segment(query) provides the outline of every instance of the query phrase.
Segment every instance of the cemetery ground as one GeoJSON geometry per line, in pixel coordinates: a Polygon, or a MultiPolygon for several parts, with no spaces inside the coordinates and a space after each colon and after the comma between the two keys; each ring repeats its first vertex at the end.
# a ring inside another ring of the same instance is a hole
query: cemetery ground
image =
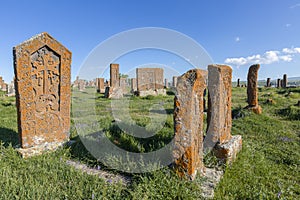
{"type": "MultiPolygon", "coordinates": [[[[6,97],[1,92],[0,97],[0,180],[0,199],[201,199],[201,191],[200,186],[204,179],[198,174],[195,181],[188,181],[179,178],[167,167],[151,173],[135,174],[128,174],[109,169],[92,157],[81,143],[76,131],[74,124],[75,117],[71,115],[72,122],[71,131],[71,139],[77,141],[69,146],[54,152],[26,159],[21,158],[14,147],[18,146],[17,125],[17,115],[14,97],[6,97]],[[102,179],[97,176],[89,175],[66,164],[71,160],[86,164],[95,169],[99,169],[130,178],[130,184],[115,183],[109,179],[102,179]]],[[[221,165],[213,155],[206,155],[205,160],[206,167],[218,167],[226,172],[215,190],[215,199],[299,199],[300,192],[300,107],[294,106],[300,98],[300,88],[281,89],[269,88],[259,88],[259,103],[263,109],[263,114],[257,115],[243,109],[247,104],[246,88],[232,88],[232,111],[233,115],[232,128],[232,135],[242,135],[243,141],[243,148],[236,160],[231,166],[221,165]],[[274,103],[267,103],[268,99],[272,99],[274,103]]],[[[148,111],[152,104],[162,102],[167,114],[167,118],[163,128],[153,137],[142,139],[128,135],[114,125],[114,119],[111,113],[111,100],[103,98],[102,94],[96,94],[96,112],[99,117],[97,119],[112,142],[128,151],[135,152],[150,152],[161,148],[170,142],[173,136],[173,94],[165,96],[132,97],[130,104],[131,108],[130,115],[139,126],[146,126],[150,120],[148,111]]],[[[75,90],[72,97],[80,101],[80,92],[75,90]]],[[[86,90],[94,90],[92,87],[86,90]]],[[[83,116],[89,114],[83,112],[83,116]]]]}

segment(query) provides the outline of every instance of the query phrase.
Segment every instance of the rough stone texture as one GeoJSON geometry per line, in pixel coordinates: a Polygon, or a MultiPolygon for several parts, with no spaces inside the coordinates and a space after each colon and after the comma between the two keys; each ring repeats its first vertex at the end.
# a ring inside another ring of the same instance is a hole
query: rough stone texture
{"type": "Polygon", "coordinates": [[[277,79],[277,88],[280,88],[281,86],[281,79],[277,79]]]}
{"type": "Polygon", "coordinates": [[[211,145],[215,145],[217,142],[222,144],[228,142],[231,138],[232,117],[231,116],[231,105],[232,75],[232,71],[231,67],[224,65],[208,65],[208,99],[207,124],[207,140],[206,144],[211,145]]]}
{"type": "Polygon", "coordinates": [[[137,83],[137,88],[138,92],[150,90],[155,90],[164,89],[164,85],[163,80],[164,80],[163,73],[164,73],[162,68],[138,68],[136,69],[137,83]]]}
{"type": "Polygon", "coordinates": [[[204,179],[202,183],[201,184],[201,189],[202,191],[201,196],[205,199],[213,199],[214,195],[214,191],[221,179],[223,175],[223,172],[224,171],[213,168],[205,168],[205,172],[203,178],[204,179]]]}
{"type": "Polygon", "coordinates": [[[161,95],[165,96],[166,94],[166,89],[157,89],[155,90],[152,89],[144,91],[139,91],[138,94],[138,96],[144,97],[150,95],[154,96],[161,95]]]}
{"type": "Polygon", "coordinates": [[[248,81],[247,85],[247,100],[248,104],[247,108],[248,108],[257,114],[261,114],[262,110],[260,106],[258,104],[258,91],[257,87],[258,85],[257,81],[258,77],[258,71],[260,67],[260,65],[258,64],[254,64],[256,65],[253,65],[249,68],[247,80],[248,81]]]}
{"type": "Polygon", "coordinates": [[[22,149],[34,148],[32,149],[43,149],[46,145],[54,146],[68,140],[70,124],[70,78],[71,52],[53,38],[48,33],[42,33],[13,48],[14,50],[14,64],[16,93],[18,122],[18,130],[22,149]]]}
{"type": "Polygon", "coordinates": [[[164,88],[168,88],[168,79],[165,79],[164,82],[164,88]]]}
{"type": "Polygon", "coordinates": [[[232,136],[231,140],[228,142],[223,144],[219,144],[219,143],[215,146],[214,151],[213,149],[215,155],[225,163],[230,164],[236,159],[238,153],[242,148],[242,137],[239,135],[234,135],[236,136],[232,136]]]}
{"type": "Polygon", "coordinates": [[[127,86],[128,88],[127,78],[120,78],[120,87],[123,91],[123,93],[127,93],[127,86]]]}
{"type": "Polygon", "coordinates": [[[240,84],[240,79],[237,79],[237,87],[241,87],[240,84]]]}
{"type": "Polygon", "coordinates": [[[172,79],[172,86],[175,87],[177,86],[177,79],[178,77],[177,76],[173,76],[172,79]]]}
{"type": "Polygon", "coordinates": [[[283,88],[287,88],[288,83],[287,74],[285,74],[283,75],[282,86],[283,88]]]}
{"type": "Polygon", "coordinates": [[[271,78],[267,78],[266,88],[267,87],[271,87],[271,78]]]}
{"type": "Polygon", "coordinates": [[[178,78],[177,93],[174,99],[174,117],[175,145],[173,153],[174,161],[174,169],[179,176],[192,180],[195,178],[197,171],[203,173],[203,117],[204,113],[203,108],[203,94],[206,87],[206,83],[207,71],[198,69],[194,69],[187,72],[178,78]]]}
{"type": "Polygon", "coordinates": [[[104,78],[98,78],[96,79],[97,87],[97,92],[101,93],[105,93],[104,78]]]}
{"type": "Polygon", "coordinates": [[[0,90],[6,92],[7,91],[7,87],[8,87],[6,83],[4,81],[2,77],[0,75],[0,90]]]}
{"type": "Polygon", "coordinates": [[[119,87],[120,85],[119,70],[119,64],[110,64],[110,87],[114,88],[115,87],[119,87]]]}
{"type": "Polygon", "coordinates": [[[86,82],[85,81],[80,79],[78,83],[78,90],[80,91],[84,91],[86,87],[86,82]]]}
{"type": "Polygon", "coordinates": [[[137,92],[137,85],[136,78],[131,78],[131,91],[133,94],[136,90],[137,92]]]}
{"type": "Polygon", "coordinates": [[[105,170],[101,170],[100,165],[99,168],[92,168],[86,165],[79,162],[72,161],[67,159],[66,164],[73,167],[77,170],[79,170],[85,173],[90,175],[97,176],[102,179],[103,179],[107,182],[115,184],[118,183],[120,183],[126,186],[126,185],[130,185],[131,181],[131,177],[123,175],[120,175],[109,172],[105,170]]]}

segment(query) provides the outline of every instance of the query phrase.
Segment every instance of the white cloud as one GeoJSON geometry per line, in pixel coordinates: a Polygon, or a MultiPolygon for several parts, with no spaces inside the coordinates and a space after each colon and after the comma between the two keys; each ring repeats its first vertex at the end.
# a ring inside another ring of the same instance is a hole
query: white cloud
{"type": "Polygon", "coordinates": [[[290,6],[291,9],[293,9],[297,7],[300,7],[300,3],[290,6]]]}
{"type": "Polygon", "coordinates": [[[293,54],[300,53],[300,48],[285,48],[281,51],[284,53],[289,54],[293,54]]]}
{"type": "Polygon", "coordinates": [[[230,58],[225,59],[224,63],[225,62],[227,64],[231,64],[239,67],[240,66],[253,64],[257,63],[262,64],[271,64],[273,63],[282,61],[283,62],[291,62],[293,59],[294,54],[300,54],[300,48],[285,48],[281,50],[283,51],[267,51],[263,54],[262,55],[258,54],[249,56],[248,57],[230,58]]]}
{"type": "Polygon", "coordinates": [[[240,40],[240,37],[236,37],[235,40],[237,42],[241,41],[240,40]]]}

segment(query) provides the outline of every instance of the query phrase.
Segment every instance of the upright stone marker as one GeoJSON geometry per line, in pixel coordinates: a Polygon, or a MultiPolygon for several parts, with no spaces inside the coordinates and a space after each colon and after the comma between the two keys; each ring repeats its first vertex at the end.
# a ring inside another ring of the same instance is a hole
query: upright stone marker
{"type": "Polygon", "coordinates": [[[282,86],[283,88],[287,88],[288,83],[287,74],[285,74],[283,75],[282,86]]]}
{"type": "Polygon", "coordinates": [[[14,64],[16,92],[18,123],[18,128],[21,145],[20,153],[25,157],[42,153],[43,151],[55,149],[69,139],[70,118],[70,78],[71,52],[53,38],[48,33],[41,33],[15,47],[13,52],[14,56],[14,64]]]}
{"type": "Polygon", "coordinates": [[[96,79],[97,87],[97,92],[102,93],[106,92],[105,91],[104,80],[104,78],[98,78],[96,79]]]}
{"type": "Polygon", "coordinates": [[[160,94],[165,95],[166,93],[165,89],[164,88],[164,82],[163,84],[164,78],[164,72],[162,68],[138,68],[136,69],[137,83],[137,89],[139,96],[155,95],[159,95],[160,94]]]}
{"type": "Polygon", "coordinates": [[[177,83],[177,79],[178,77],[177,76],[173,76],[172,79],[172,86],[175,87],[176,87],[177,83]]]}
{"type": "Polygon", "coordinates": [[[168,86],[168,79],[165,78],[164,83],[164,88],[166,88],[167,90],[168,86]]]}
{"type": "Polygon", "coordinates": [[[240,84],[240,79],[237,79],[237,87],[241,87],[240,84]]]}
{"type": "Polygon", "coordinates": [[[203,171],[203,123],[203,94],[206,87],[206,83],[207,71],[198,69],[194,69],[187,72],[178,78],[177,91],[174,101],[174,111],[175,149],[173,152],[173,156],[175,160],[174,165],[174,169],[179,176],[192,180],[195,178],[197,171],[203,171]]]}
{"type": "Polygon", "coordinates": [[[271,87],[271,78],[267,78],[266,88],[267,87],[271,87]]]}
{"type": "Polygon", "coordinates": [[[131,91],[133,94],[136,90],[137,92],[137,85],[136,78],[131,78],[131,91]]]}
{"type": "Polygon", "coordinates": [[[258,71],[260,67],[260,65],[258,64],[254,64],[256,65],[253,65],[249,68],[247,80],[248,81],[247,86],[247,100],[248,104],[247,108],[251,110],[255,113],[257,114],[261,114],[262,113],[262,109],[261,108],[258,104],[258,88],[257,90],[258,82],[257,84],[258,78],[258,71]]]}
{"type": "Polygon", "coordinates": [[[204,150],[207,152],[212,148],[216,156],[221,159],[228,163],[233,162],[236,157],[237,153],[241,150],[242,146],[242,139],[240,135],[234,136],[231,135],[232,120],[231,111],[232,77],[232,71],[231,67],[224,65],[208,65],[208,101],[207,124],[207,134],[206,134],[204,150]]]}
{"type": "Polygon", "coordinates": [[[277,79],[277,88],[280,88],[281,86],[281,79],[277,79]]]}
{"type": "Polygon", "coordinates": [[[113,88],[118,88],[120,85],[119,70],[119,64],[110,64],[110,86],[113,88]]]}

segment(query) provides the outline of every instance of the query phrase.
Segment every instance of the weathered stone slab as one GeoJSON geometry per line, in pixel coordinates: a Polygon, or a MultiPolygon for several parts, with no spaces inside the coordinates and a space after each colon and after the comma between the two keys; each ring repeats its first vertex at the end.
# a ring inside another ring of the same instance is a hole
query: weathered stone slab
{"type": "Polygon", "coordinates": [[[97,92],[101,93],[105,93],[104,78],[98,78],[96,79],[97,87],[97,92]]]}
{"type": "Polygon", "coordinates": [[[119,64],[110,64],[110,87],[115,88],[115,87],[119,87],[120,85],[119,69],[119,64]]]}
{"type": "Polygon", "coordinates": [[[178,78],[177,89],[177,93],[174,99],[174,115],[175,145],[173,153],[173,156],[175,160],[174,165],[174,169],[179,176],[192,180],[195,178],[197,171],[203,172],[203,113],[204,115],[203,106],[203,94],[206,87],[206,83],[207,71],[198,69],[194,69],[187,72],[178,78]]]}
{"type": "Polygon", "coordinates": [[[133,94],[136,90],[137,92],[137,85],[136,78],[131,78],[131,91],[133,94]]]}
{"type": "Polygon", "coordinates": [[[208,91],[209,89],[208,98],[207,127],[207,133],[205,138],[204,149],[205,153],[207,153],[212,149],[215,155],[223,162],[232,163],[234,160],[237,154],[242,148],[242,140],[241,136],[232,136],[231,133],[232,122],[231,109],[232,77],[232,71],[231,67],[224,65],[208,65],[208,91]]]}
{"type": "Polygon", "coordinates": [[[163,73],[163,69],[161,68],[138,68],[136,69],[137,83],[137,88],[138,94],[139,96],[156,95],[161,94],[165,95],[164,85],[163,80],[164,80],[163,73]]]}
{"type": "Polygon", "coordinates": [[[227,142],[222,144],[218,143],[215,147],[213,151],[217,158],[222,159],[220,160],[224,163],[230,164],[233,163],[236,158],[238,153],[241,151],[242,147],[242,137],[239,135],[234,135],[236,136],[232,136],[231,140],[230,140],[227,142]]]}
{"type": "Polygon", "coordinates": [[[241,87],[240,84],[240,79],[237,79],[237,87],[241,87]]]}
{"type": "Polygon", "coordinates": [[[164,82],[164,88],[168,88],[168,79],[165,79],[164,82]]]}
{"type": "Polygon", "coordinates": [[[287,88],[288,83],[287,74],[285,74],[283,75],[282,86],[283,88],[287,88]]]}
{"type": "Polygon", "coordinates": [[[281,79],[277,79],[277,88],[280,88],[281,86],[281,79]]]}
{"type": "Polygon", "coordinates": [[[18,120],[18,130],[22,149],[30,149],[28,148],[39,149],[46,149],[46,146],[54,146],[68,140],[69,136],[70,120],[70,78],[71,52],[53,38],[48,33],[41,33],[19,45],[14,48],[14,66],[16,81],[16,93],[18,120]]]}
{"type": "Polygon", "coordinates": [[[266,88],[267,87],[271,87],[271,78],[267,78],[266,88]]]}
{"type": "Polygon", "coordinates": [[[222,144],[228,142],[231,138],[231,130],[232,124],[231,109],[232,71],[231,67],[224,65],[209,65],[208,68],[208,100],[207,123],[207,137],[206,141],[210,140],[207,144],[215,145],[217,142],[222,144]]]}
{"type": "Polygon", "coordinates": [[[257,82],[258,78],[258,71],[260,67],[260,65],[258,64],[254,64],[256,65],[253,65],[249,68],[247,80],[248,81],[247,86],[247,100],[248,104],[247,108],[251,110],[255,113],[257,114],[261,114],[262,113],[262,109],[258,104],[258,88],[257,90],[258,84],[257,82]]]}
{"type": "Polygon", "coordinates": [[[175,87],[177,86],[177,79],[178,77],[177,76],[173,76],[172,79],[172,86],[175,87]]]}

